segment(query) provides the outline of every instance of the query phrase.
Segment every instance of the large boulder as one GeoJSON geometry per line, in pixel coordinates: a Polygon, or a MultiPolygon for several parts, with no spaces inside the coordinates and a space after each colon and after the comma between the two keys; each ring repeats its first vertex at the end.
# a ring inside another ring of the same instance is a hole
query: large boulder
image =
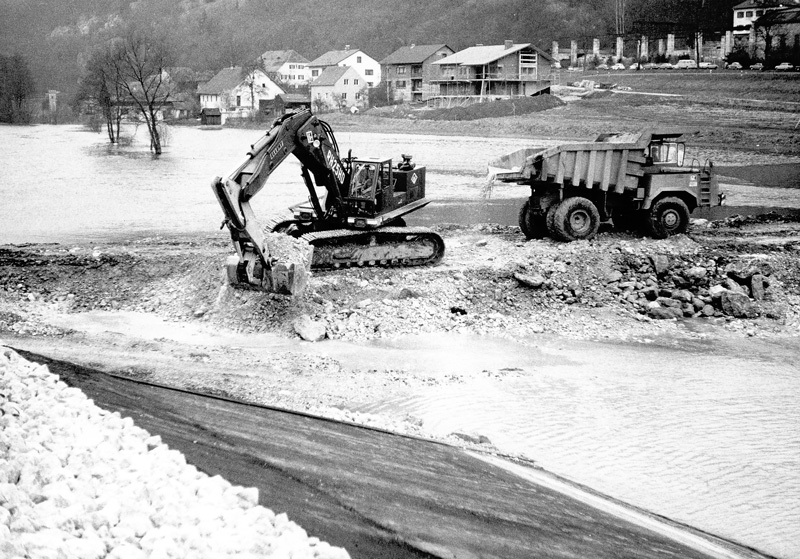
{"type": "Polygon", "coordinates": [[[749,284],[751,279],[754,274],[760,274],[763,276],[770,276],[773,272],[773,268],[770,262],[764,257],[757,256],[745,259],[741,259],[730,263],[725,267],[725,272],[729,277],[734,279],[741,284],[749,284]]]}
{"type": "Polygon", "coordinates": [[[721,306],[724,313],[737,318],[756,318],[760,313],[758,307],[746,294],[729,291],[727,291],[721,294],[721,306]]]}
{"type": "Polygon", "coordinates": [[[325,322],[313,320],[310,316],[304,314],[300,316],[293,321],[293,326],[295,331],[302,339],[313,342],[321,341],[326,337],[327,329],[325,322]]]}

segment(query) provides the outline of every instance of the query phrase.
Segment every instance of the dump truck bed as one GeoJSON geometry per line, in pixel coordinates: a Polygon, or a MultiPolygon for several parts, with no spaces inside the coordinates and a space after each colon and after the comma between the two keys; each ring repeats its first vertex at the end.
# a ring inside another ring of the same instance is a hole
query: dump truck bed
{"type": "Polygon", "coordinates": [[[538,148],[524,148],[489,161],[490,174],[494,180],[527,184],[534,182],[544,182],[593,188],[620,193],[627,189],[636,189],[644,172],[642,168],[646,162],[647,147],[653,137],[652,133],[643,132],[638,134],[601,135],[595,141],[538,148]]]}

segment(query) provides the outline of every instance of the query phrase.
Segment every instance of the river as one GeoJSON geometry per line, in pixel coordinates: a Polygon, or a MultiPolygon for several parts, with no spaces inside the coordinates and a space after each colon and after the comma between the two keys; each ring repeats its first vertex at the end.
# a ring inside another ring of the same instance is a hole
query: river
{"type": "MultiPolygon", "coordinates": [[[[103,242],[174,233],[205,234],[218,230],[223,215],[209,186],[214,176],[223,176],[243,161],[249,146],[263,134],[257,130],[185,127],[169,127],[163,155],[157,158],[150,155],[145,127],[124,130],[132,142],[122,146],[109,145],[104,135],[75,125],[26,127],[0,126],[0,160],[3,176],[0,193],[4,202],[0,207],[0,243],[53,242],[103,242]]],[[[392,157],[396,162],[402,153],[412,153],[417,164],[427,166],[427,195],[434,203],[409,218],[409,224],[497,222],[516,225],[518,209],[528,190],[523,186],[495,183],[486,197],[488,159],[532,144],[522,139],[363,133],[344,130],[336,132],[340,149],[360,157],[392,157]]],[[[266,187],[252,202],[258,216],[272,215],[307,197],[297,161],[291,156],[269,179],[266,187]]],[[[761,211],[785,205],[800,209],[800,189],[752,188],[738,179],[724,186],[732,205],[704,217],[761,211]],[[740,210],[738,203],[752,207],[740,210]]],[[[800,165],[794,165],[794,177],[800,177],[800,165]]],[[[542,146],[553,141],[537,140],[542,146]]]]}
{"type": "MultiPolygon", "coordinates": [[[[669,385],[656,374],[642,375],[632,360],[628,369],[612,370],[600,363],[544,364],[502,394],[451,393],[412,402],[377,402],[374,410],[402,406],[445,431],[458,427],[482,429],[500,446],[526,454],[552,470],[640,506],[786,558],[799,557],[800,422],[794,397],[800,390],[796,365],[783,350],[782,359],[766,356],[756,364],[733,354],[717,358],[712,371],[692,368],[692,356],[677,352],[664,360],[669,385]]],[[[0,243],[98,243],[178,233],[208,235],[218,231],[222,215],[209,185],[213,177],[227,173],[243,160],[249,145],[262,135],[256,130],[169,128],[164,155],[155,159],[148,151],[144,129],[127,131],[134,141],[123,146],[110,146],[103,135],[75,126],[0,127],[3,179],[0,185],[0,243]]],[[[408,221],[423,223],[491,221],[512,224],[527,189],[513,185],[493,185],[490,200],[485,199],[487,159],[530,144],[519,139],[361,133],[347,130],[336,132],[340,148],[361,157],[400,157],[401,152],[414,154],[416,163],[427,166],[427,192],[433,203],[408,221]]],[[[274,213],[306,198],[298,163],[291,158],[275,172],[253,204],[259,216],[274,213]]],[[[755,188],[740,179],[722,183],[733,199],[747,206],[742,213],[758,213],[766,200],[800,209],[800,189],[755,188]]],[[[525,353],[501,348],[517,369],[531,372],[525,353]]]]}

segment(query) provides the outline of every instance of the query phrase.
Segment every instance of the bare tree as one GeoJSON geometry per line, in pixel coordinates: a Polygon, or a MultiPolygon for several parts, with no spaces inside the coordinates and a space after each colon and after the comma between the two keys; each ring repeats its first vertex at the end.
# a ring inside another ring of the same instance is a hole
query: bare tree
{"type": "Polygon", "coordinates": [[[118,54],[117,49],[106,46],[93,52],[88,62],[83,76],[80,81],[78,99],[82,101],[87,101],[99,106],[105,120],[107,134],[111,143],[118,143],[120,138],[120,129],[125,95],[122,84],[123,80],[119,74],[119,68],[114,59],[118,54]]]}
{"type": "Polygon", "coordinates": [[[115,53],[112,58],[122,90],[137,109],[143,118],[147,126],[151,141],[151,148],[157,156],[162,153],[162,142],[158,124],[159,114],[170,100],[173,91],[165,68],[171,66],[171,53],[165,41],[144,33],[133,31],[115,43],[115,53]]]}

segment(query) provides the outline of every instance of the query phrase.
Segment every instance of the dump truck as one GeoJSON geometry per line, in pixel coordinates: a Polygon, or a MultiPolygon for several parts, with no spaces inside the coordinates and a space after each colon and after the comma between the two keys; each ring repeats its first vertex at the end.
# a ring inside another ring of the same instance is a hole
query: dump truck
{"type": "Polygon", "coordinates": [[[682,140],[684,132],[645,131],[635,134],[602,134],[591,142],[563,144],[551,147],[524,148],[489,161],[489,175],[495,181],[516,183],[530,186],[531,194],[520,209],[519,226],[528,240],[548,236],[563,241],[590,239],[596,235],[602,222],[609,222],[618,228],[640,227],[650,236],[661,238],[685,232],[688,228],[690,215],[696,208],[722,204],[723,198],[710,159],[700,163],[696,158],[685,164],[685,144],[682,140]]]}

